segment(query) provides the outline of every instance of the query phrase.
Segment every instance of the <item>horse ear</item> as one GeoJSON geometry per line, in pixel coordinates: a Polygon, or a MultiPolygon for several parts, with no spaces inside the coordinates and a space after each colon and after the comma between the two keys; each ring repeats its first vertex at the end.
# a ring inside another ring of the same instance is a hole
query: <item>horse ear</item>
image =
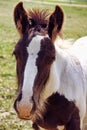
{"type": "Polygon", "coordinates": [[[56,5],[55,10],[50,17],[49,20],[48,32],[49,36],[52,40],[53,42],[55,40],[58,34],[60,34],[62,27],[64,19],[64,14],[62,9],[58,6],[57,7],[56,5]]]}
{"type": "Polygon", "coordinates": [[[26,31],[28,26],[28,18],[27,13],[23,7],[23,3],[21,2],[19,2],[14,9],[14,21],[17,29],[21,37],[26,31]]]}

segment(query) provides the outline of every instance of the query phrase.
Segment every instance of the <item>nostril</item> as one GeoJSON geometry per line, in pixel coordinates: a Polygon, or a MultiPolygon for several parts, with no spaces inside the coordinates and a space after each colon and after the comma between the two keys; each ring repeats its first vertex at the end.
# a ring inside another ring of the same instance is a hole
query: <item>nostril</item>
{"type": "Polygon", "coordinates": [[[22,97],[22,92],[21,92],[18,97],[17,100],[17,101],[21,101],[22,97]]]}
{"type": "Polygon", "coordinates": [[[18,114],[17,105],[17,100],[15,100],[14,104],[14,108],[18,114]]]}
{"type": "Polygon", "coordinates": [[[22,91],[18,96],[14,103],[14,108],[18,114],[17,106],[17,102],[20,102],[22,98],[22,91]]]}

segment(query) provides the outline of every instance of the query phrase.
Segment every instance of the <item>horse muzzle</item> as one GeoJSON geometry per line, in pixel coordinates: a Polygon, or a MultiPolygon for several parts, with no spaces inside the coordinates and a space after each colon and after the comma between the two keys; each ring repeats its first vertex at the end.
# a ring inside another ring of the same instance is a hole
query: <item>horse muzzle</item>
{"type": "Polygon", "coordinates": [[[15,109],[17,113],[19,118],[22,119],[26,120],[30,120],[30,117],[33,106],[33,103],[30,101],[31,102],[23,100],[19,101],[16,99],[14,105],[14,109],[15,109]]]}

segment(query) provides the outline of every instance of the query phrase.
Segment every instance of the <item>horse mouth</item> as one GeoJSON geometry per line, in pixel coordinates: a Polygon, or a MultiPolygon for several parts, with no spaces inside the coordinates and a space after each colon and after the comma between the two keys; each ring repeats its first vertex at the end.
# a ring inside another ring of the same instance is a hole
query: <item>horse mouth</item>
{"type": "Polygon", "coordinates": [[[22,116],[18,114],[18,117],[23,120],[31,120],[31,116],[30,115],[24,116],[22,116]]]}

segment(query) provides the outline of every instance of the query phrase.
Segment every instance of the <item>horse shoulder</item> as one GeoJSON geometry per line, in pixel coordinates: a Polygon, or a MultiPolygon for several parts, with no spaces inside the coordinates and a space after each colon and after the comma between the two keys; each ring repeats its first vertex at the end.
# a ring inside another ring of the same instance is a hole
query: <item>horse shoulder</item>
{"type": "Polygon", "coordinates": [[[60,77],[61,83],[60,81],[60,86],[59,90],[60,94],[64,94],[66,97],[67,98],[70,100],[74,100],[81,101],[79,100],[81,96],[83,98],[84,93],[85,89],[84,86],[85,84],[84,79],[84,75],[82,67],[80,62],[78,58],[73,55],[72,55],[69,53],[67,53],[66,61],[66,65],[63,70],[61,74],[61,79],[60,77]]]}

